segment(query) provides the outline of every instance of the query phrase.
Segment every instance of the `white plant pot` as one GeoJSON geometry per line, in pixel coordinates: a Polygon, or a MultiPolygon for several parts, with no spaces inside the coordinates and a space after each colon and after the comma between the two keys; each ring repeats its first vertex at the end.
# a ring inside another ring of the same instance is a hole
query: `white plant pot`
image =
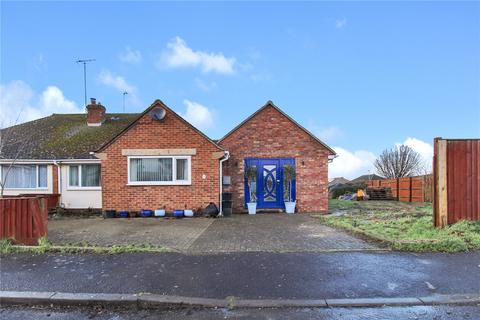
{"type": "Polygon", "coordinates": [[[194,215],[193,210],[184,210],[184,216],[187,217],[193,217],[194,215]]]}
{"type": "Polygon", "coordinates": [[[295,212],[296,201],[292,202],[285,202],[286,213],[289,214],[294,214],[295,212]]]}
{"type": "Polygon", "coordinates": [[[163,209],[158,209],[154,211],[154,216],[157,217],[164,217],[165,215],[165,210],[163,209]]]}
{"type": "Polygon", "coordinates": [[[256,213],[256,209],[257,203],[253,202],[254,203],[247,203],[248,210],[248,214],[253,215],[257,214],[256,213]]]}

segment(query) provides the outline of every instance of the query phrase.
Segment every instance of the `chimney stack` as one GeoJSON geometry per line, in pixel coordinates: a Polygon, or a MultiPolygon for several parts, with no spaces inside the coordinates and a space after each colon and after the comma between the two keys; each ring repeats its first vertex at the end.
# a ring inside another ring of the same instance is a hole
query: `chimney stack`
{"type": "Polygon", "coordinates": [[[91,100],[90,104],[86,106],[87,112],[87,125],[90,126],[99,126],[105,121],[105,117],[106,109],[99,101],[98,105],[95,98],[91,98],[90,100],[91,100]]]}

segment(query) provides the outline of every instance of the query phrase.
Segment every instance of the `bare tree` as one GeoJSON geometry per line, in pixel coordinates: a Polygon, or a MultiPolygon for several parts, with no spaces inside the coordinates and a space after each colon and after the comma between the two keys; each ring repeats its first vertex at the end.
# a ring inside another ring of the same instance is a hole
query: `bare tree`
{"type": "Polygon", "coordinates": [[[7,127],[2,123],[0,123],[0,160],[8,160],[8,162],[2,163],[0,161],[0,198],[4,198],[4,189],[5,189],[9,173],[15,165],[25,146],[28,138],[30,140],[31,134],[27,135],[25,139],[21,139],[21,141],[12,141],[13,127],[18,123],[20,116],[20,112],[13,125],[7,127]],[[7,149],[15,149],[15,152],[6,155],[7,149]]]}
{"type": "Polygon", "coordinates": [[[412,176],[420,173],[423,167],[421,155],[406,145],[401,145],[393,148],[384,150],[374,163],[374,165],[378,173],[388,179],[393,179],[412,176]]]}

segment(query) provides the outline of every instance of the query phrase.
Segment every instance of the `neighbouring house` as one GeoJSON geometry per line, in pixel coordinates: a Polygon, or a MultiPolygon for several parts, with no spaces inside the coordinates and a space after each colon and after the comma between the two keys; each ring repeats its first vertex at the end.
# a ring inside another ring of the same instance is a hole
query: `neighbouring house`
{"type": "Polygon", "coordinates": [[[217,142],[213,141],[159,100],[155,102],[141,114],[109,114],[101,104],[92,99],[85,114],[57,114],[4,129],[0,131],[4,146],[0,154],[0,177],[6,178],[5,195],[60,193],[60,202],[63,207],[70,209],[90,208],[137,211],[144,209],[201,209],[211,202],[221,205],[222,192],[228,192],[232,194],[234,212],[245,212],[250,193],[245,178],[245,168],[255,165],[257,176],[255,190],[259,210],[281,210],[285,208],[284,201],[287,197],[283,172],[284,165],[296,167],[296,176],[292,183],[292,196],[297,202],[297,212],[326,212],[328,208],[328,163],[336,156],[334,151],[283,112],[270,101],[217,142]]]}
{"type": "Polygon", "coordinates": [[[328,185],[329,189],[338,185],[343,185],[351,181],[343,177],[337,177],[333,179],[328,183],[328,185]]]}
{"type": "Polygon", "coordinates": [[[0,181],[5,181],[4,195],[39,194],[61,194],[60,202],[63,207],[73,209],[102,208],[102,194],[100,170],[102,162],[91,153],[121,131],[136,118],[138,114],[107,114],[104,106],[92,99],[92,103],[86,107],[88,114],[53,114],[47,117],[6,128],[0,131],[2,149],[0,153],[0,181]]]}
{"type": "Polygon", "coordinates": [[[372,180],[384,180],[385,178],[380,176],[376,174],[364,174],[366,175],[362,175],[348,182],[349,185],[363,185],[372,180]]]}

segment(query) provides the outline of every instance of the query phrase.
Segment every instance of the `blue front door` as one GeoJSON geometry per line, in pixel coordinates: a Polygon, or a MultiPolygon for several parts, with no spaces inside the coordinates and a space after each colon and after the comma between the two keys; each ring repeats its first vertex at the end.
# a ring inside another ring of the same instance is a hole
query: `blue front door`
{"type": "MultiPolygon", "coordinates": [[[[245,160],[245,168],[254,167],[256,168],[256,180],[249,182],[247,178],[245,178],[245,204],[250,201],[251,195],[254,197],[257,203],[257,208],[261,209],[264,208],[285,208],[284,202],[289,196],[289,185],[284,181],[283,174],[283,166],[288,165],[295,166],[295,160],[288,158],[263,159],[255,158],[250,158],[245,160]]],[[[292,181],[290,188],[293,190],[291,190],[292,198],[295,199],[295,181],[292,181]]]]}

